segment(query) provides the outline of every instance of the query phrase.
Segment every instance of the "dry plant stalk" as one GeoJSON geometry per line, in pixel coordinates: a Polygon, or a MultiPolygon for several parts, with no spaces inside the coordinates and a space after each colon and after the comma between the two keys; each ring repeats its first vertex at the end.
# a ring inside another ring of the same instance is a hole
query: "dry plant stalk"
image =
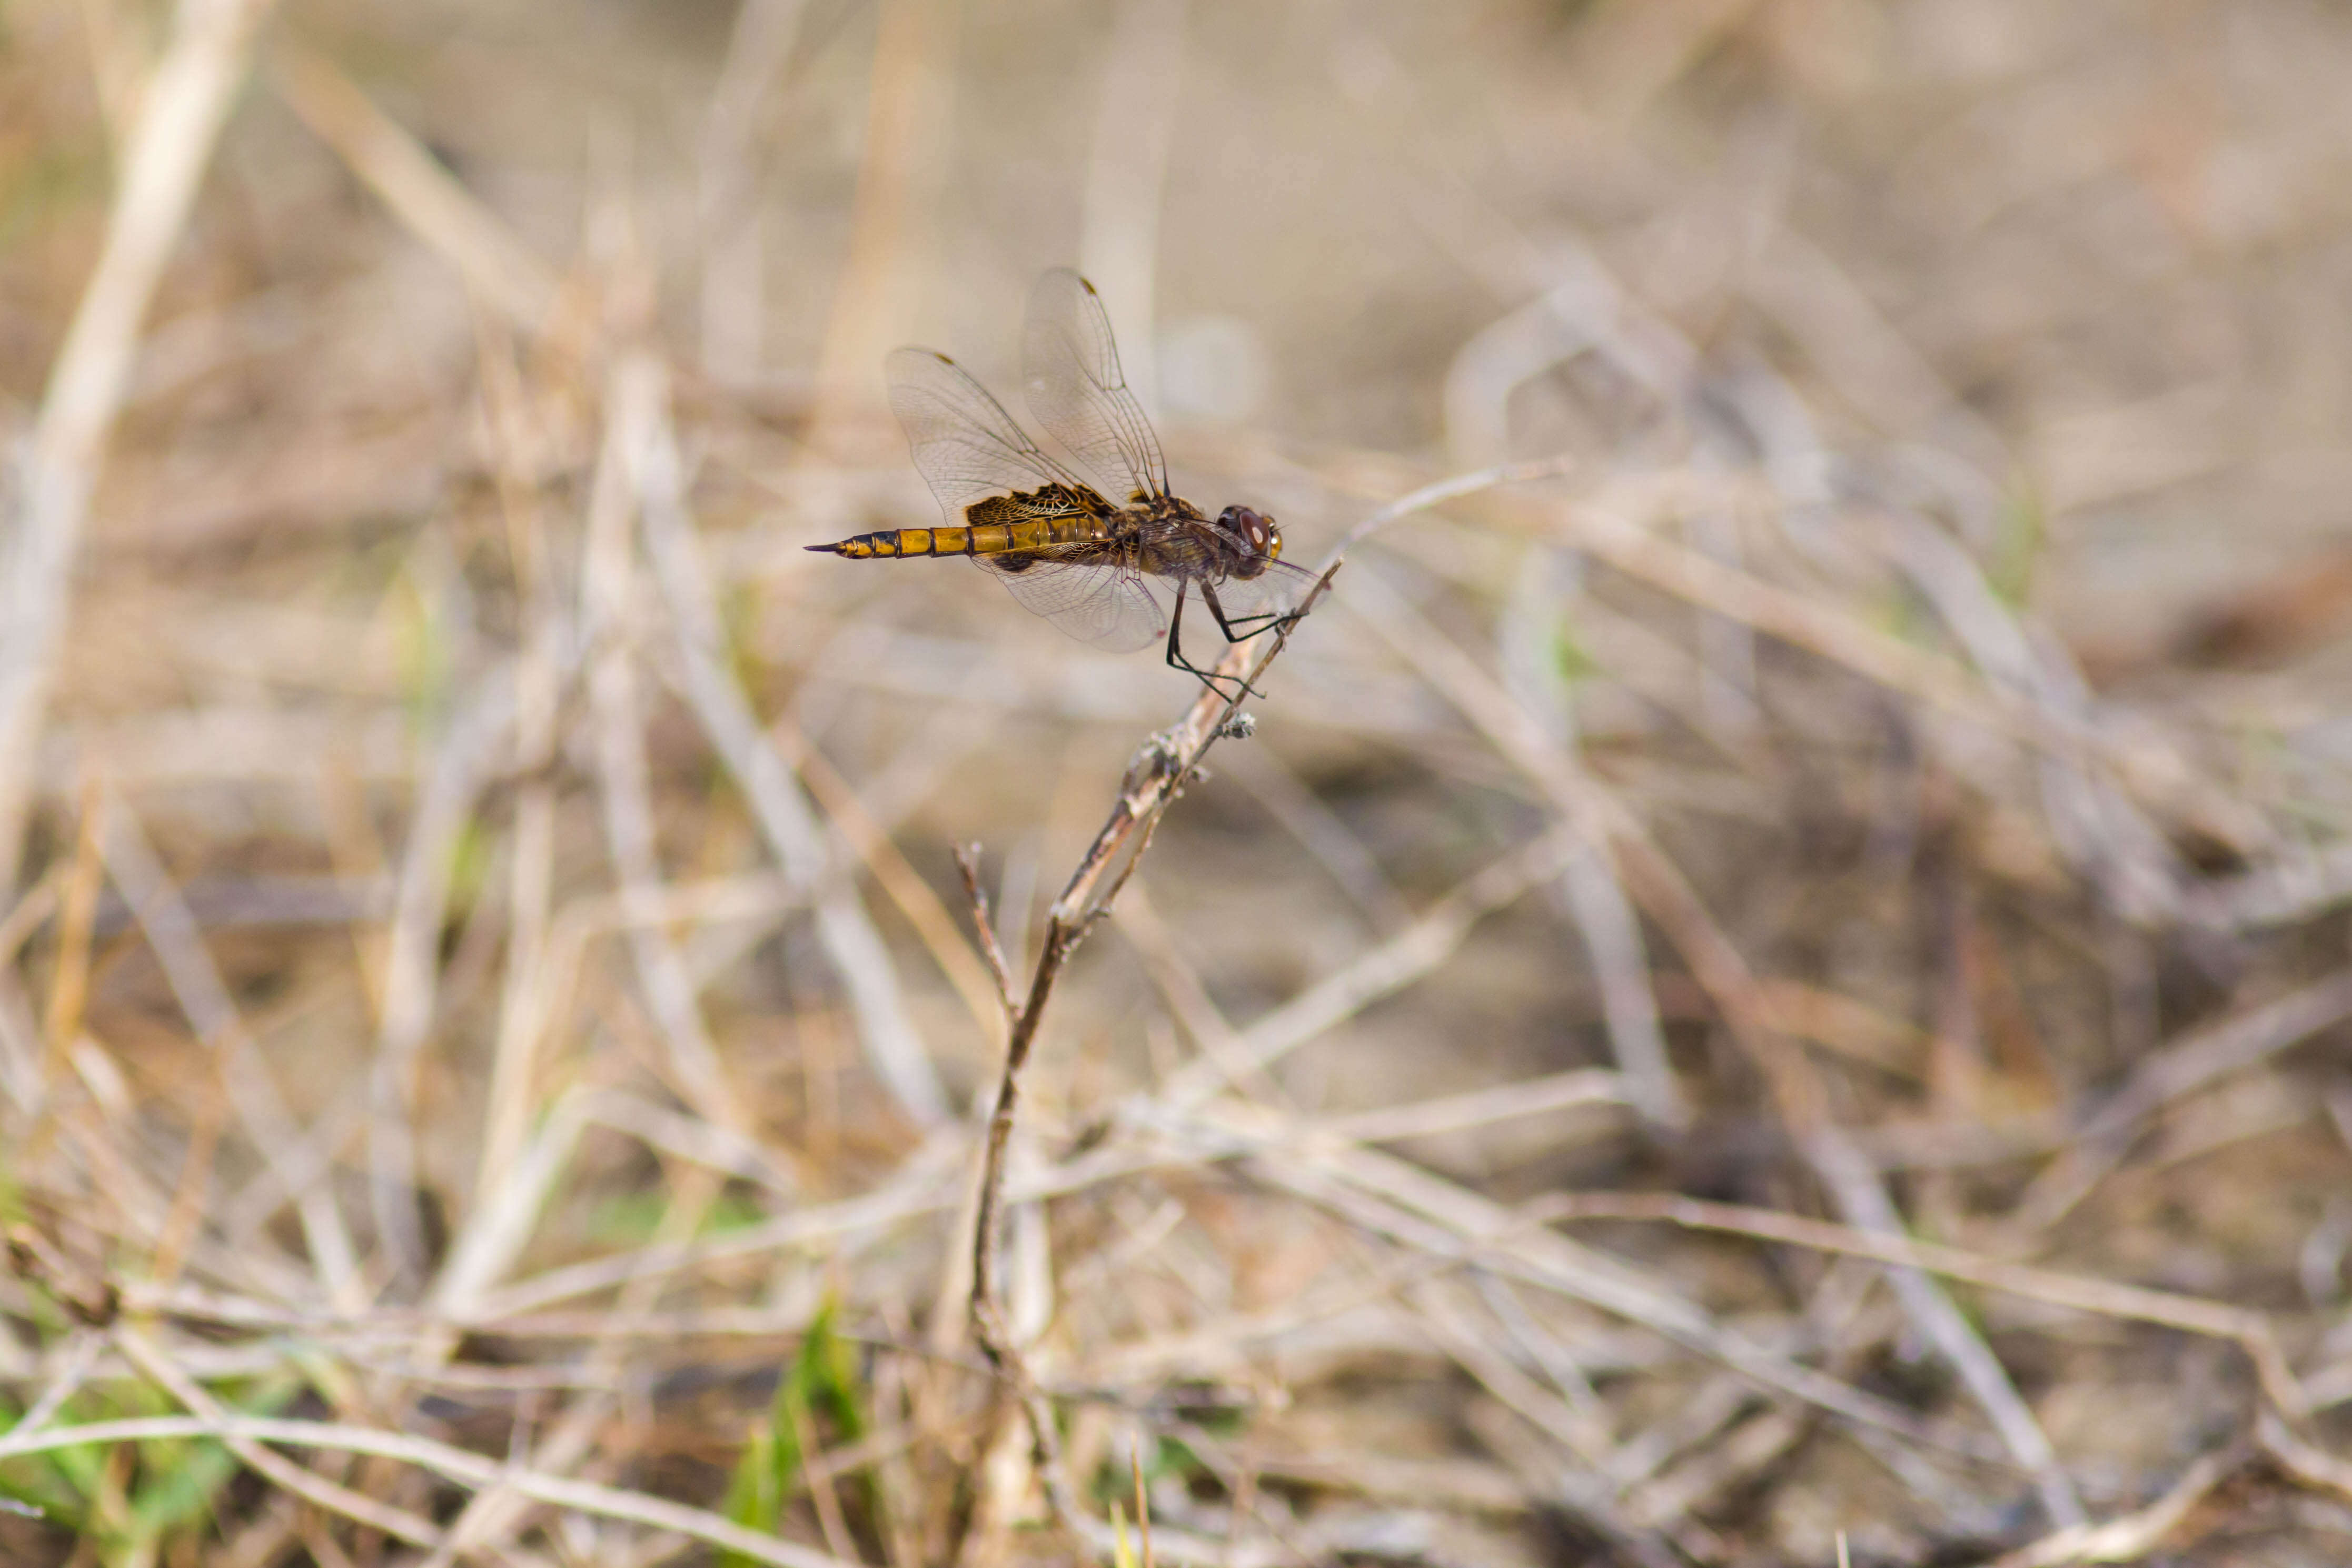
{"type": "Polygon", "coordinates": [[[5,616],[0,617],[0,895],[16,881],[37,745],[62,643],[69,580],[109,437],[130,382],[141,324],[194,201],[196,191],[241,79],[251,38],[269,9],[269,0],[183,0],[176,9],[173,38],[146,88],[100,258],[49,376],[26,471],[7,565],[5,616]]]}
{"type": "Polygon", "coordinates": [[[1103,919],[1148,849],[1159,823],[1220,738],[1246,738],[1255,725],[1239,711],[1243,697],[1286,647],[1294,631],[1328,592],[1351,545],[1400,518],[1488,488],[1555,475],[1562,465],[1550,460],[1499,466],[1424,486],[1360,521],[1328,557],[1296,613],[1265,637],[1235,643],[1222,657],[1213,676],[1237,679],[1231,698],[1206,681],[1179,722],[1147,738],[1131,761],[1110,813],[1049,910],[1044,940],[1024,995],[1016,1002],[1014,984],[981,889],[977,845],[956,850],[981,950],[1003,995],[1007,1020],[1007,1048],[982,1147],[972,1246],[970,1317],[975,1337],[990,1362],[1013,1384],[1031,1427],[1034,1454],[1055,1515],[1074,1529],[1079,1517],[1058,1455],[1058,1439],[1045,1396],[1027,1369],[1004,1310],[1000,1284],[1006,1157],[1017,1113],[1022,1077],[1047,1005],[1070,954],[1103,919]]]}

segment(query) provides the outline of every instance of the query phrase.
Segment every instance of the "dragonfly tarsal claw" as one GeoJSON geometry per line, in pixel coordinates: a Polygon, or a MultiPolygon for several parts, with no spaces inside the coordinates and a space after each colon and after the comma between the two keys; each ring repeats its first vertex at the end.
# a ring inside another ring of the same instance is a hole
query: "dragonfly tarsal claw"
{"type": "Polygon", "coordinates": [[[1191,672],[1221,701],[1238,705],[1244,698],[1254,696],[1263,700],[1265,695],[1242,677],[1202,670],[1189,664],[1178,666],[1191,672]]]}

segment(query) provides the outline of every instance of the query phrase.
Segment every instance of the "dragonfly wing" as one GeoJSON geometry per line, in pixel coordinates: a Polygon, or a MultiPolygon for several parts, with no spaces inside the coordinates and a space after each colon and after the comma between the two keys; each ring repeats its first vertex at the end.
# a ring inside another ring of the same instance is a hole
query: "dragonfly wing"
{"type": "Polygon", "coordinates": [[[951,525],[963,525],[965,509],[977,500],[1009,492],[1029,492],[1049,484],[1077,485],[1076,478],[1036,446],[992,395],[947,356],[921,348],[900,348],[887,357],[886,367],[890,403],[909,441],[914,462],[931,488],[951,525]]]}
{"type": "MultiPolygon", "coordinates": [[[[1298,609],[1318,581],[1316,574],[1283,561],[1265,561],[1258,575],[1246,578],[1230,575],[1214,584],[1215,598],[1229,622],[1255,622],[1289,614],[1298,609]]],[[[1252,627],[1243,625],[1236,629],[1246,631],[1252,627]]]]}
{"type": "Polygon", "coordinates": [[[1164,458],[1148,417],[1124,379],[1108,316],[1094,287],[1076,272],[1064,268],[1046,272],[1031,294],[1024,340],[1024,395],[1033,416],[1115,497],[1163,497],[1169,492],[1164,458]]]}
{"type": "Polygon", "coordinates": [[[1059,559],[1017,554],[971,556],[972,562],[1003,584],[1018,602],[1071,637],[1111,652],[1130,652],[1148,646],[1166,636],[1167,623],[1160,604],[1145,579],[1118,562],[1101,559],[1059,559]]]}

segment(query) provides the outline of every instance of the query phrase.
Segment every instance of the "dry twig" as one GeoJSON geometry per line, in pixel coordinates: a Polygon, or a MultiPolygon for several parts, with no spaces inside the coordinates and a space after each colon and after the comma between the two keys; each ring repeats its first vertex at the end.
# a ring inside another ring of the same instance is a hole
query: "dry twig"
{"type": "Polygon", "coordinates": [[[1960,1249],[1776,1213],[1673,1196],[1592,1194],[1558,1196],[1538,1205],[1548,1217],[1648,1220],[1749,1236],[1895,1264],[2087,1312],[2126,1318],[2236,1342],[2245,1351],[2272,1405],[2291,1417],[2301,1416],[2308,1404],[2265,1315],[2247,1309],[2162,1291],[2066,1275],[1993,1259],[1960,1249]]]}
{"type": "Polygon", "coordinates": [[[108,439],[129,384],[140,328],[182,230],[246,67],[249,42],[269,10],[269,0],[182,0],[175,9],[173,41],[144,90],[108,225],[107,239],[50,374],[7,545],[5,615],[0,617],[0,895],[16,884],[37,751],[70,597],[68,584],[108,439]]]}
{"type": "MultiPolygon", "coordinates": [[[[971,1254],[971,1318],[982,1350],[1013,1381],[1024,1402],[1044,1479],[1057,1519],[1073,1526],[1078,1515],[1057,1461],[1055,1427],[1004,1319],[999,1281],[1007,1152],[1016,1116],[1022,1075],[1055,984],[1071,954],[1103,918],[1148,846],[1160,820],[1237,714],[1242,695],[1286,647],[1297,623],[1314,610],[1343,563],[1346,548],[1391,521],[1481,489],[1557,472],[1557,462],[1505,466],[1430,485],[1400,499],[1359,523],[1323,565],[1317,583],[1290,619],[1266,636],[1233,645],[1219,661],[1214,675],[1237,679],[1230,700],[1207,683],[1180,722],[1148,738],[1131,763],[1112,811],[1049,910],[1044,940],[1025,995],[1012,1016],[1004,1062],[982,1149],[971,1254]]],[[[992,951],[1001,968],[1001,951],[971,876],[968,882],[983,951],[992,951]]]]}

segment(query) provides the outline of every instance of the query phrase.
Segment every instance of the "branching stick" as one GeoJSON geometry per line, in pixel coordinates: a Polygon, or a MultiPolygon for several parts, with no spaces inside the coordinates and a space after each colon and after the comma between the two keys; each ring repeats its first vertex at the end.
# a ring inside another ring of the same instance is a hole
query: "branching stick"
{"type": "Polygon", "coordinates": [[[1350,546],[1395,520],[1478,490],[1558,474],[1566,465],[1558,458],[1492,468],[1425,486],[1397,500],[1358,523],[1331,553],[1294,616],[1267,636],[1233,644],[1213,671],[1216,682],[1234,693],[1229,699],[1207,682],[1179,722],[1147,738],[1131,762],[1110,813],[1049,911],[1045,939],[1024,1000],[1013,1004],[1013,984],[980,888],[976,846],[957,852],[982,950],[1005,993],[1009,1028],[1005,1058],[983,1146],[971,1261],[971,1318],[976,1340],[989,1362],[1013,1383],[1031,1426],[1037,1466],[1056,1519],[1086,1536],[1066,1477],[1063,1475],[1052,1415],[1014,1341],[999,1287],[1007,1152],[1018,1110],[1021,1080],[1047,1004],[1072,953],[1096,924],[1106,917],[1164,815],[1219,738],[1248,731],[1238,713],[1240,700],[1286,647],[1294,630],[1328,590],[1350,546]]]}

